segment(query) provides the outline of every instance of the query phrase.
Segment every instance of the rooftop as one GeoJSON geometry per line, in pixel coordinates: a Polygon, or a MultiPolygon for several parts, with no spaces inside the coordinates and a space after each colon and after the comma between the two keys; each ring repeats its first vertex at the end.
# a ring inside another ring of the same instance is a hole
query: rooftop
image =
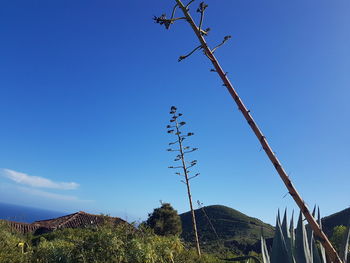
{"type": "Polygon", "coordinates": [[[56,218],[45,220],[36,221],[30,224],[11,221],[6,220],[2,220],[10,225],[10,227],[19,232],[23,234],[30,233],[36,234],[40,234],[53,231],[53,230],[65,228],[82,228],[93,225],[99,225],[103,224],[107,220],[113,223],[118,224],[127,222],[117,217],[111,217],[107,216],[90,214],[82,211],[56,218]]]}

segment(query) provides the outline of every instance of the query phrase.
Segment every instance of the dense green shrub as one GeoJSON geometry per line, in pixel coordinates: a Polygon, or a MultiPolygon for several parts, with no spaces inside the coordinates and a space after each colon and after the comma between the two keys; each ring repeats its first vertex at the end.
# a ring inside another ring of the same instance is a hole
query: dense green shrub
{"type": "MultiPolygon", "coordinates": [[[[339,252],[342,248],[343,243],[345,238],[346,238],[347,232],[347,227],[346,227],[342,225],[338,225],[340,226],[336,226],[333,228],[333,232],[331,237],[330,240],[337,251],[339,252]]],[[[349,249],[350,251],[350,246],[349,249]]]]}
{"type": "Polygon", "coordinates": [[[337,251],[342,258],[347,258],[347,262],[350,262],[350,231],[349,226],[350,228],[350,221],[348,227],[342,225],[336,226],[333,228],[333,232],[331,237],[330,240],[337,251]]]}
{"type": "MultiPolygon", "coordinates": [[[[126,245],[130,237],[131,239],[131,229],[121,225],[117,226],[107,224],[99,227],[80,229],[68,229],[58,230],[51,233],[42,235],[39,240],[39,242],[34,249],[34,255],[37,262],[117,262],[115,263],[126,262],[126,245]]],[[[34,243],[38,243],[37,239],[34,243]]]]}
{"type": "Polygon", "coordinates": [[[180,217],[175,209],[168,203],[163,203],[160,208],[156,208],[149,216],[146,222],[146,225],[153,229],[156,234],[159,235],[165,236],[170,235],[177,235],[181,234],[182,230],[181,218],[180,217]]]}
{"type": "Polygon", "coordinates": [[[177,235],[160,236],[153,233],[153,230],[143,227],[139,229],[134,228],[127,225],[114,225],[106,223],[102,226],[80,229],[63,229],[48,233],[35,237],[27,237],[11,232],[9,228],[4,225],[0,227],[0,262],[13,263],[57,263],[133,263],[215,263],[222,262],[215,257],[205,254],[199,259],[195,251],[190,249],[185,249],[184,244],[177,235]],[[18,244],[26,244],[23,246],[18,246],[18,244]]]}
{"type": "Polygon", "coordinates": [[[72,252],[74,248],[74,243],[67,241],[59,239],[57,240],[47,241],[46,239],[42,238],[39,244],[35,248],[35,252],[32,257],[32,262],[44,262],[60,262],[64,263],[73,262],[73,257],[72,252]]]}
{"type": "Polygon", "coordinates": [[[25,237],[21,237],[21,236],[11,231],[7,224],[0,222],[0,262],[13,263],[21,263],[30,262],[31,257],[32,253],[31,249],[25,237]]]}
{"type": "Polygon", "coordinates": [[[216,256],[207,254],[202,254],[201,258],[198,258],[198,255],[196,250],[192,249],[190,250],[185,250],[180,253],[176,255],[174,262],[177,263],[221,263],[226,261],[219,260],[216,256]]]}

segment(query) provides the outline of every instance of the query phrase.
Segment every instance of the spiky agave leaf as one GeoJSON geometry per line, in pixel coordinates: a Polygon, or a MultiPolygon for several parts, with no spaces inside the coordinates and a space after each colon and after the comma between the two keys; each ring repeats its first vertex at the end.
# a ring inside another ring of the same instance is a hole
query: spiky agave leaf
{"type": "Polygon", "coordinates": [[[295,242],[295,238],[294,223],[294,211],[293,209],[292,214],[290,222],[290,226],[289,230],[291,239],[291,245],[294,250],[295,242]]]}
{"type": "Polygon", "coordinates": [[[276,226],[272,249],[271,259],[271,263],[279,263],[283,262],[288,263],[293,263],[291,259],[288,255],[289,255],[285,240],[281,226],[280,217],[279,211],[278,210],[278,215],[276,221],[276,226]]]}
{"type": "MultiPolygon", "coordinates": [[[[314,233],[309,223],[305,227],[306,231],[309,248],[311,250],[309,252],[312,262],[314,258],[314,253],[316,253],[317,255],[318,251],[316,250],[315,252],[313,243],[315,242],[314,237],[314,233]]],[[[316,205],[315,204],[312,212],[312,216],[315,218],[316,209],[316,205]]]]}
{"type": "Polygon", "coordinates": [[[320,213],[320,209],[318,205],[317,211],[318,209],[317,214],[318,212],[318,223],[321,230],[322,228],[322,222],[320,213]]]}
{"type": "Polygon", "coordinates": [[[348,228],[347,226],[347,231],[343,239],[342,243],[340,247],[340,251],[339,255],[343,261],[343,262],[347,263],[348,254],[350,238],[350,219],[349,217],[348,228]]]}
{"type": "Polygon", "coordinates": [[[303,223],[303,219],[301,211],[300,212],[300,213],[297,227],[295,235],[295,259],[297,263],[312,263],[312,259],[310,253],[306,230],[304,225],[303,223]]]}
{"type": "Polygon", "coordinates": [[[311,241],[310,252],[312,256],[313,263],[327,263],[325,262],[324,262],[320,254],[319,248],[317,246],[315,238],[313,232],[311,236],[311,241]]]}
{"type": "Polygon", "coordinates": [[[288,237],[290,237],[290,234],[288,230],[287,215],[287,209],[285,209],[283,218],[281,227],[282,229],[283,234],[285,238],[288,237]]]}
{"type": "MultiPolygon", "coordinates": [[[[327,262],[326,258],[326,254],[325,249],[321,243],[319,245],[319,251],[321,259],[322,262],[325,263],[327,262]]],[[[320,227],[321,231],[322,229],[322,222],[320,213],[320,209],[318,206],[318,223],[320,227]]]]}
{"type": "MultiPolygon", "coordinates": [[[[311,243],[313,232],[312,228],[311,228],[310,224],[307,224],[305,228],[306,228],[307,236],[309,243],[309,247],[311,250],[311,243]]],[[[312,212],[312,216],[315,218],[316,209],[316,205],[315,205],[312,212]]]]}
{"type": "Polygon", "coordinates": [[[288,227],[287,218],[287,209],[285,209],[284,215],[281,227],[282,231],[285,241],[288,253],[288,255],[291,259],[293,263],[293,249],[291,237],[288,227]]]}
{"type": "Polygon", "coordinates": [[[266,244],[266,242],[264,238],[262,236],[261,239],[261,246],[262,258],[264,263],[270,263],[270,259],[268,251],[266,244]]]}

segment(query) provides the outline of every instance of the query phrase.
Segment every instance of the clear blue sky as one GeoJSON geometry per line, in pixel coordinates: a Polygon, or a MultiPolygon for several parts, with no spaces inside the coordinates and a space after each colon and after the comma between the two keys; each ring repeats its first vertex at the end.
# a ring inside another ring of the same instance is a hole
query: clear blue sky
{"type": "MultiPolygon", "coordinates": [[[[183,114],[189,130],[196,134],[190,143],[200,149],[193,156],[198,162],[197,171],[201,172],[201,176],[192,181],[193,199],[202,201],[205,205],[223,204],[273,224],[277,209],[294,208],[290,196],[283,198],[287,191],[241,114],[216,75],[209,72],[210,62],[199,52],[178,64],[177,59],[198,44],[188,24],[179,22],[168,31],[153,22],[151,18],[164,12],[169,14],[174,2],[170,0],[138,1],[95,1],[85,0],[35,1],[13,0],[0,2],[0,146],[0,201],[67,212],[81,210],[97,213],[102,212],[132,220],[143,219],[162,201],[169,202],[181,213],[188,210],[185,187],[167,166],[172,164],[173,155],[165,151],[172,137],[166,133],[169,107],[175,104],[183,114]]],[[[350,206],[349,176],[350,170],[349,107],[350,63],[350,2],[346,0],[327,1],[323,0],[267,1],[249,0],[209,0],[204,27],[210,26],[212,30],[207,40],[214,47],[226,35],[232,35],[232,39],[217,51],[217,57],[262,130],[301,194],[311,207],[317,202],[325,216],[350,206]]]]}

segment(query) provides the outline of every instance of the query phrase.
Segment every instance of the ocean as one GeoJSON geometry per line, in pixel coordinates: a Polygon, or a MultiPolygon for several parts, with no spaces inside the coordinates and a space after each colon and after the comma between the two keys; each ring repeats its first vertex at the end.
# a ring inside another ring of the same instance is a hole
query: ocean
{"type": "Polygon", "coordinates": [[[38,220],[50,219],[62,216],[68,214],[62,212],[46,210],[42,209],[35,208],[16,205],[10,204],[0,203],[0,219],[2,219],[19,222],[31,223],[38,220]]]}

